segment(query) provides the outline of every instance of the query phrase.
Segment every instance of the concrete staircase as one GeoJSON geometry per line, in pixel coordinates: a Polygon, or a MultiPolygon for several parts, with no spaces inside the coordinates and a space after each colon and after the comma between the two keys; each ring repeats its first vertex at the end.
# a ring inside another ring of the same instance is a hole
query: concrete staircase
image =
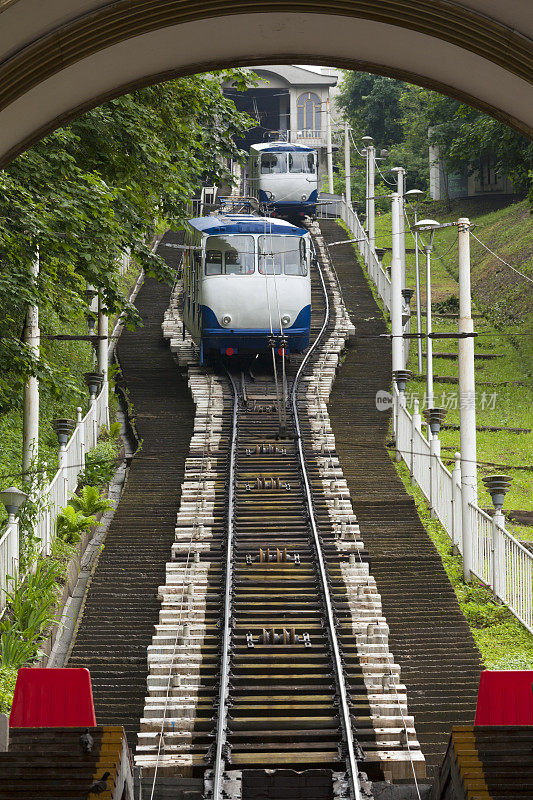
{"type": "Polygon", "coordinates": [[[98,797],[102,800],[133,800],[133,785],[130,759],[123,729],[119,726],[100,726],[89,730],[94,741],[92,752],[84,753],[80,743],[80,735],[85,733],[86,728],[15,728],[10,730],[9,751],[0,753],[0,800],[84,800],[98,797]],[[111,773],[107,781],[107,789],[99,794],[88,793],[89,788],[107,772],[111,773]]]}
{"type": "MultiPolygon", "coordinates": [[[[118,347],[118,355],[132,404],[137,432],[142,441],[142,447],[133,459],[122,498],[107,535],[104,547],[91,580],[74,646],[67,665],[71,667],[87,667],[91,673],[97,722],[105,724],[124,724],[130,746],[134,750],[146,693],[147,653],[159,614],[158,586],[165,582],[165,565],[173,542],[176,513],[179,504],[185,457],[192,431],[193,408],[187,386],[177,370],[161,333],[161,321],[169,302],[170,288],[148,278],[137,297],[137,306],[145,325],[134,332],[123,332],[118,347]]],[[[160,245],[160,253],[169,261],[178,258],[179,250],[164,246],[177,240],[176,234],[167,234],[160,245]]]]}
{"type": "Polygon", "coordinates": [[[533,726],[502,726],[455,726],[451,735],[445,759],[433,788],[432,800],[529,800],[533,795],[533,726]]]}

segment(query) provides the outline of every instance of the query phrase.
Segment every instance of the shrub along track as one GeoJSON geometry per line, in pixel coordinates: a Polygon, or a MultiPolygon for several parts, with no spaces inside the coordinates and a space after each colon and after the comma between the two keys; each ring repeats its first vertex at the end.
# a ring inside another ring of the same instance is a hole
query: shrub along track
{"type": "MultiPolygon", "coordinates": [[[[389,390],[391,383],[390,341],[373,337],[386,332],[385,322],[358,263],[351,244],[335,246],[330,252],[356,332],[356,346],[349,351],[334,385],[329,409],[336,445],[358,519],[371,557],[372,571],[382,598],[384,614],[390,627],[390,646],[401,668],[422,751],[426,758],[428,777],[434,777],[443,758],[452,724],[473,723],[481,662],[481,658],[438,553],[420,521],[413,499],[407,494],[385,447],[390,416],[376,410],[375,397],[377,390],[389,390]]],[[[326,243],[346,238],[344,230],[333,221],[321,220],[321,228],[326,243]]]]}

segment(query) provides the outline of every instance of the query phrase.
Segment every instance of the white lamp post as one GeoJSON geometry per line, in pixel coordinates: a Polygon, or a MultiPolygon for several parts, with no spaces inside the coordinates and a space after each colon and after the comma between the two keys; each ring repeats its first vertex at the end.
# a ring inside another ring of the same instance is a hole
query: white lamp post
{"type": "Polygon", "coordinates": [[[411,189],[405,193],[405,197],[409,202],[414,213],[415,223],[414,237],[415,239],[415,286],[417,333],[419,334],[417,341],[418,371],[420,375],[423,369],[422,356],[422,340],[420,336],[421,330],[421,304],[420,281],[419,246],[419,235],[415,225],[418,221],[418,204],[424,192],[419,189],[411,189]],[[415,203],[411,205],[411,199],[415,203]]]}
{"type": "Polygon", "coordinates": [[[431,295],[431,254],[435,230],[441,226],[437,221],[429,219],[424,219],[415,224],[415,229],[419,231],[430,231],[429,242],[423,247],[426,254],[426,348],[427,355],[426,358],[426,400],[428,408],[432,408],[434,404],[433,371],[432,340],[429,336],[432,332],[431,295]]]}
{"type": "Polygon", "coordinates": [[[366,184],[367,192],[366,196],[367,228],[370,249],[373,253],[375,249],[375,149],[372,143],[373,139],[369,136],[363,136],[362,140],[365,146],[366,158],[366,171],[367,179],[366,184]]]}

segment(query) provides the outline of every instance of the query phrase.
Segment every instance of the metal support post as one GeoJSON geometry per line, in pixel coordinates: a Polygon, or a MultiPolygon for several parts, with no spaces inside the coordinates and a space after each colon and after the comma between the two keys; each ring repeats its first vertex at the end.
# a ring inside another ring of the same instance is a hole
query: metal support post
{"type": "Polygon", "coordinates": [[[426,363],[426,394],[427,408],[432,408],[434,405],[433,365],[432,340],[429,335],[432,333],[432,318],[431,295],[431,246],[427,244],[425,248],[426,258],[426,363]]]}
{"type": "Polygon", "coordinates": [[[500,571],[500,567],[502,563],[501,538],[498,527],[505,528],[505,518],[500,508],[494,512],[492,519],[492,585],[493,595],[495,599],[499,599],[501,590],[500,571]]]}
{"type": "Polygon", "coordinates": [[[414,407],[412,416],[411,437],[411,453],[410,472],[412,481],[416,480],[414,474],[415,449],[416,431],[421,432],[421,415],[419,409],[419,403],[418,398],[414,398],[414,407]]]}
{"type": "Polygon", "coordinates": [[[461,531],[462,527],[461,522],[462,511],[461,506],[461,454],[456,451],[454,467],[452,471],[452,544],[454,556],[459,553],[459,544],[461,541],[461,531]]]}
{"type": "Polygon", "coordinates": [[[399,250],[401,262],[401,288],[405,288],[406,284],[406,264],[405,241],[405,212],[404,208],[405,178],[405,169],[401,167],[394,167],[391,171],[396,174],[397,180],[397,192],[400,199],[400,209],[399,232],[398,236],[399,240],[399,250]]]}
{"type": "Polygon", "coordinates": [[[347,121],[345,121],[344,135],[344,141],[345,145],[344,149],[345,167],[345,198],[348,209],[351,209],[352,198],[351,197],[351,165],[350,150],[349,129],[349,125],[347,121]]]}
{"type": "Polygon", "coordinates": [[[402,169],[398,176],[398,192],[401,198],[400,217],[400,251],[402,266],[402,288],[405,288],[406,284],[406,254],[405,231],[405,202],[404,198],[405,182],[405,170],[402,169]]]}
{"type": "Polygon", "coordinates": [[[328,189],[330,194],[333,194],[334,190],[333,181],[333,161],[332,144],[331,125],[330,102],[329,97],[326,101],[326,126],[327,148],[327,159],[328,181],[328,189]]]}
{"type": "MultiPolygon", "coordinates": [[[[39,385],[37,377],[29,376],[24,386],[23,399],[23,436],[22,469],[25,478],[28,478],[32,463],[35,463],[38,457],[39,421],[39,385]]],[[[40,349],[39,310],[37,305],[30,305],[27,310],[24,332],[24,340],[35,360],[39,359],[40,349]]],[[[39,273],[39,253],[38,248],[31,265],[31,274],[34,282],[37,278],[39,273]]]]}
{"type": "Polygon", "coordinates": [[[437,518],[437,514],[435,509],[437,502],[437,458],[440,457],[441,451],[441,444],[437,434],[430,434],[429,442],[430,448],[430,514],[431,518],[437,518]]]}
{"type": "MultiPolygon", "coordinates": [[[[419,235],[418,230],[415,229],[414,237],[415,239],[415,261],[416,305],[417,334],[421,334],[421,307],[420,274],[419,249],[419,235]]],[[[421,374],[423,369],[422,350],[422,339],[419,335],[417,339],[418,373],[421,374]]],[[[415,225],[417,221],[417,214],[415,209],[415,225]]]]}
{"type": "Polygon", "coordinates": [[[392,248],[391,271],[391,307],[390,311],[392,334],[392,371],[404,369],[404,356],[402,332],[402,306],[401,283],[401,261],[399,251],[399,237],[400,197],[396,194],[392,194],[392,248]]]}
{"type": "Polygon", "coordinates": [[[85,465],[86,442],[85,441],[85,427],[82,423],[82,411],[81,407],[77,407],[77,426],[79,429],[80,455],[80,464],[85,465]]]}
{"type": "MultiPolygon", "coordinates": [[[[474,351],[474,339],[470,336],[459,338],[458,345],[461,467],[463,570],[464,581],[469,583],[471,579],[472,559],[472,538],[470,504],[477,503],[477,468],[474,351]]],[[[473,323],[471,312],[470,246],[469,231],[470,223],[468,218],[460,218],[458,222],[459,276],[459,334],[473,334],[473,323]]]]}
{"type": "Polygon", "coordinates": [[[375,147],[371,144],[367,147],[368,169],[368,235],[371,254],[374,253],[375,249],[375,147]]]}
{"type": "Polygon", "coordinates": [[[105,424],[109,427],[109,397],[108,374],[108,317],[104,305],[102,294],[98,294],[98,333],[100,337],[105,337],[98,340],[98,371],[103,373],[103,383],[102,388],[105,410],[105,424]]]}

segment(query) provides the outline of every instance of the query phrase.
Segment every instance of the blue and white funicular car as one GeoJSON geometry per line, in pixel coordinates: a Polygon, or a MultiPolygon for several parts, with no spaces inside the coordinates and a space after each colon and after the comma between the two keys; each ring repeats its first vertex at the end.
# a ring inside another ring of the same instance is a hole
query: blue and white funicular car
{"type": "Polygon", "coordinates": [[[183,272],[184,294],[184,322],[193,339],[199,344],[201,362],[208,354],[255,354],[282,348],[287,352],[302,352],[309,344],[311,306],[310,268],[312,252],[311,240],[308,232],[283,220],[274,220],[250,214],[220,214],[188,220],[183,272]]]}
{"type": "Polygon", "coordinates": [[[249,193],[258,200],[261,206],[267,213],[294,221],[302,219],[306,215],[315,216],[318,197],[318,160],[316,151],[303,145],[279,142],[251,145],[248,166],[249,193]]]}

